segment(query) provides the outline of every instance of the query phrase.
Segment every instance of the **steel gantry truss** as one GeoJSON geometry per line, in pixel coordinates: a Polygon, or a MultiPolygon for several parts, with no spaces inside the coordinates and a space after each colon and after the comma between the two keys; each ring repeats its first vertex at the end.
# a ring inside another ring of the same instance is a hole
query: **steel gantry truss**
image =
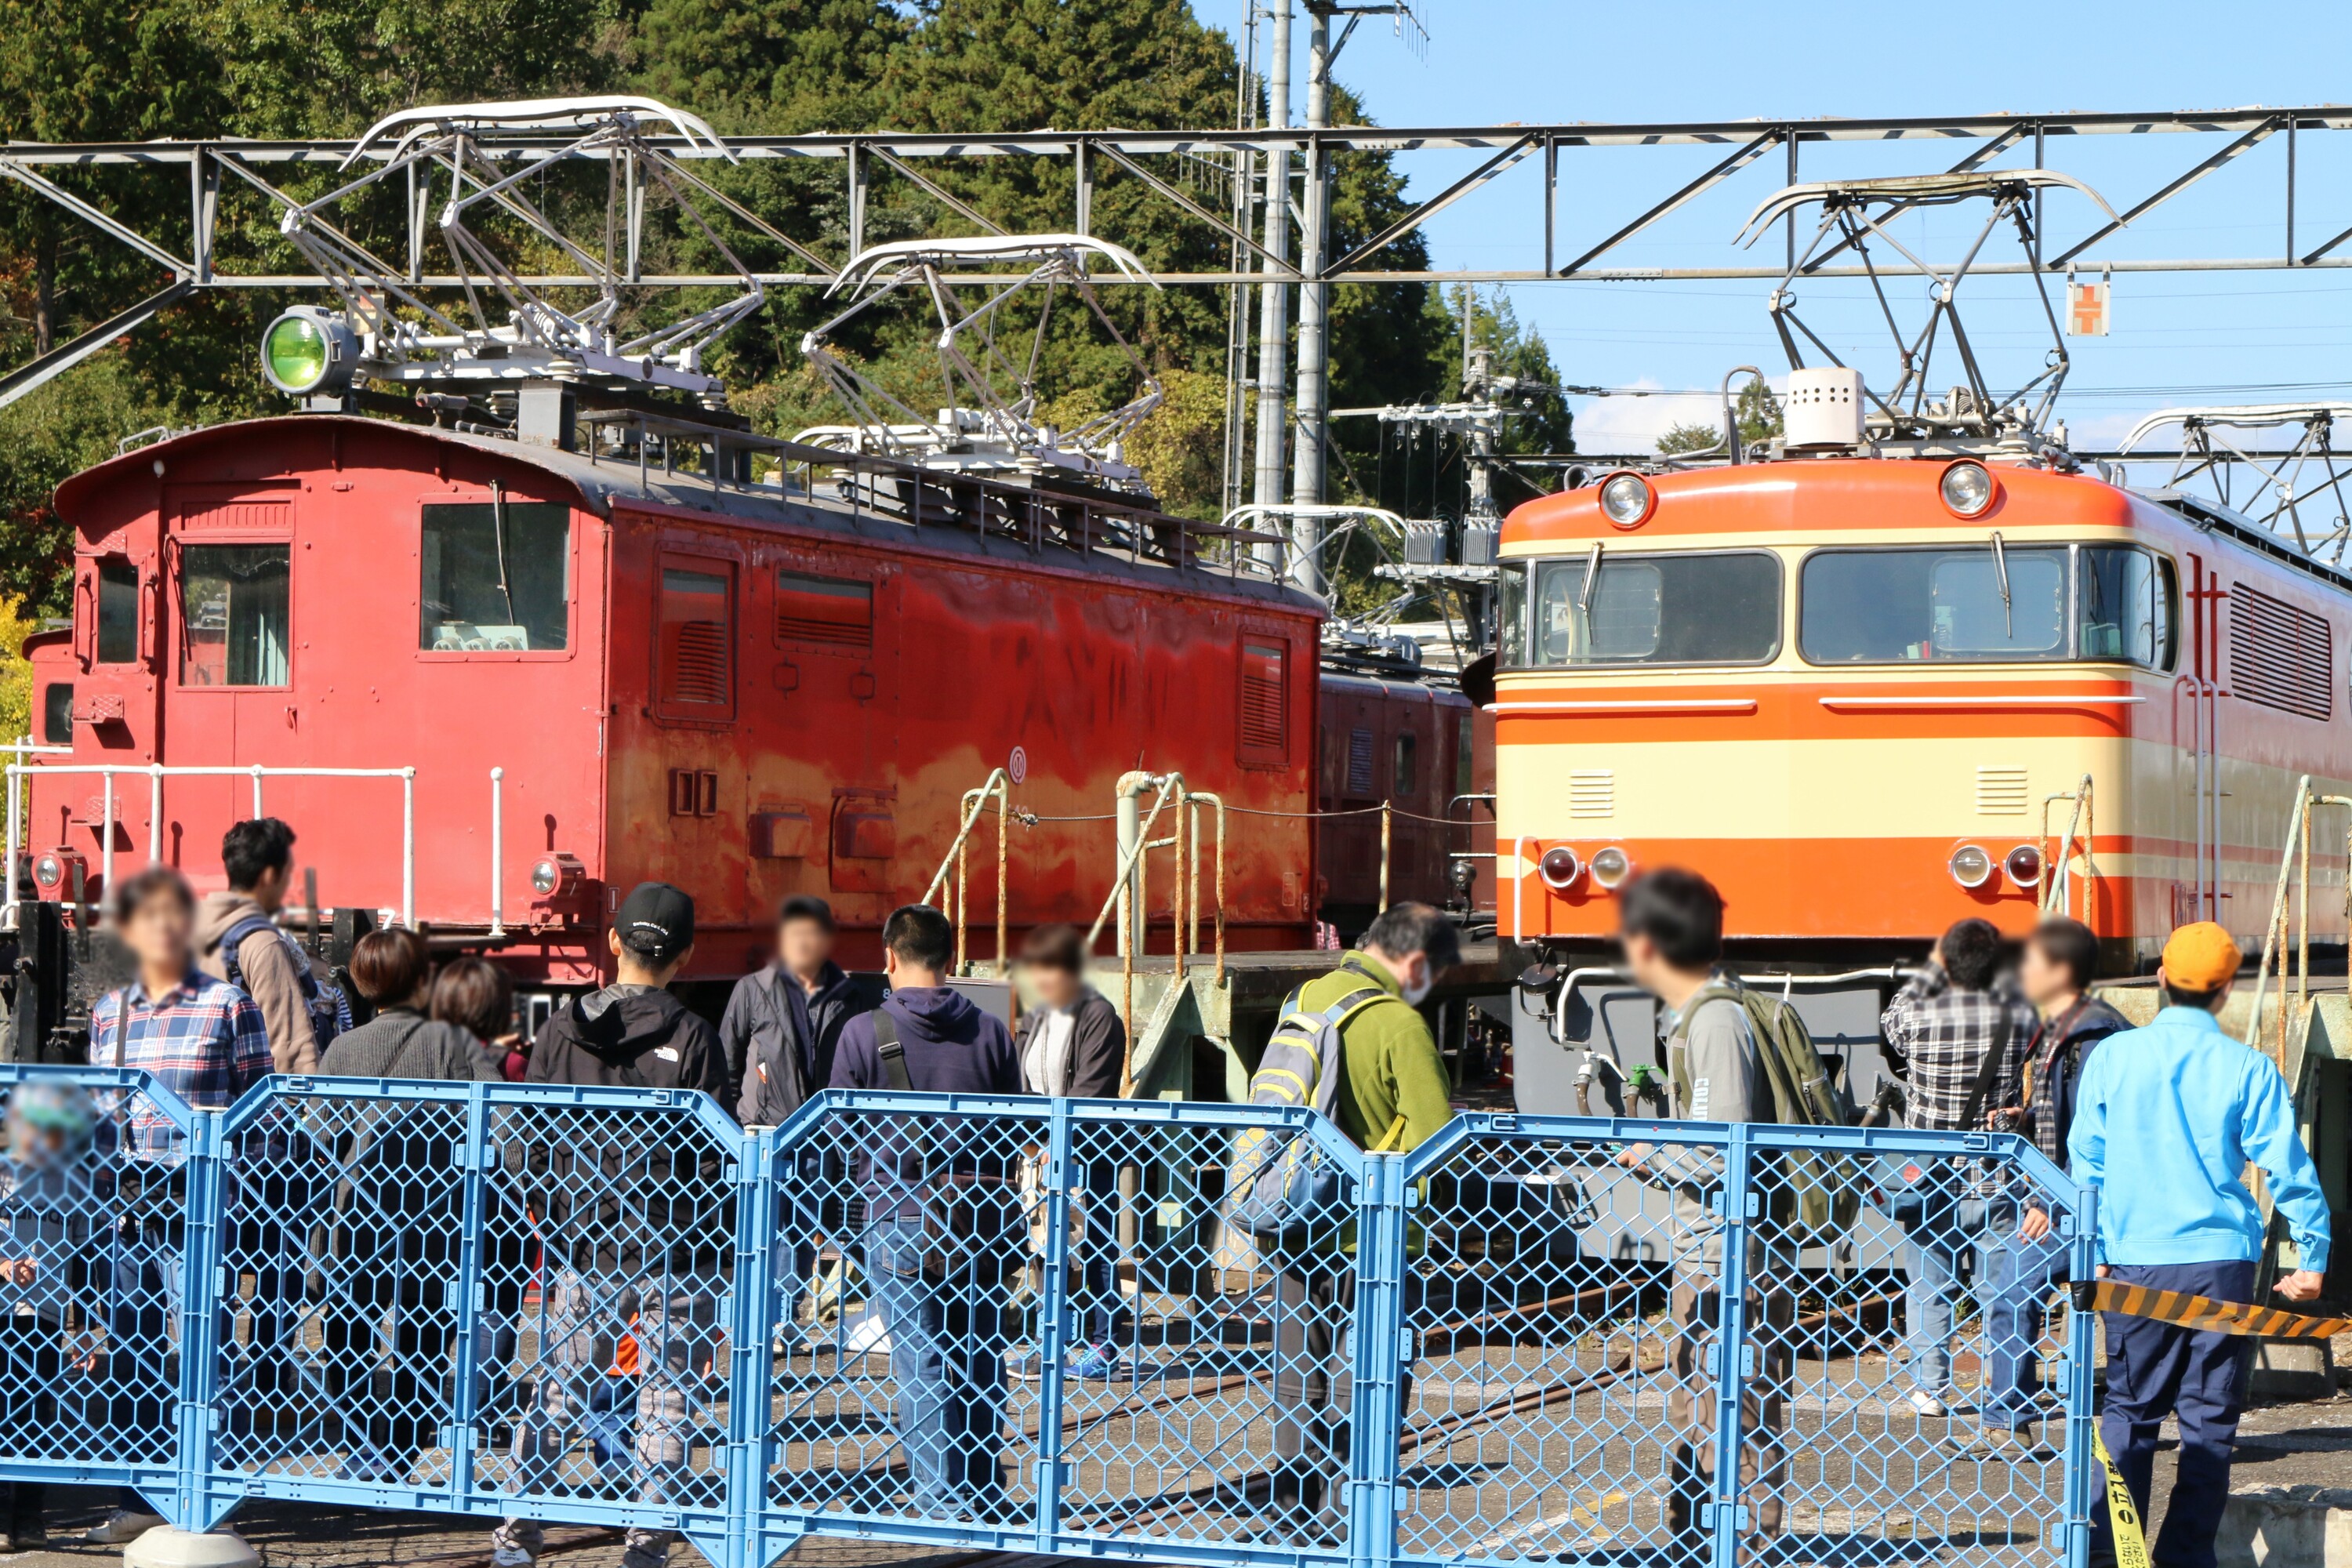
{"type": "MultiPolygon", "coordinates": [[[[1416,128],[1289,126],[1218,130],[835,134],[717,140],[632,125],[630,152],[727,216],[745,245],[763,245],[775,268],[640,273],[644,203],[626,201],[610,247],[625,262],[499,275],[512,299],[546,300],[545,290],[575,287],[609,294],[619,270],[632,288],[726,288],[724,312],[776,287],[835,288],[851,258],[867,251],[866,216],[878,183],[935,205],[943,230],[1002,231],[956,188],[964,171],[999,158],[1061,160],[1069,166],[1072,237],[1119,245],[1138,237],[1099,222],[1096,194],[1105,181],[1127,182],[1223,251],[1223,266],[1188,270],[1087,269],[1090,283],[1236,287],[1234,319],[1246,321],[1245,289],[1276,297],[1303,285],[1301,329],[1321,320],[1307,297],[1331,283],[1507,283],[1745,279],[1770,282],[1873,276],[1845,235],[1801,253],[1795,214],[1783,215],[1785,256],[1753,256],[1732,248],[1745,206],[1769,191],[1822,177],[1834,146],[1874,144],[1872,174],[1916,154],[1916,175],[2064,170],[2100,137],[2182,136],[2188,155],[2116,212],[2044,214],[2044,190],[2031,191],[2025,255],[1969,260],[1972,275],[2217,271],[2352,268],[2352,193],[2321,191],[2317,244],[2300,222],[2299,144],[2313,135],[2352,130],[2352,105],[2188,111],[1416,128]],[[1535,217],[1518,265],[1405,270],[1385,267],[1396,244],[1481,192],[1535,217]],[[846,235],[793,232],[800,213],[760,213],[688,171],[706,161],[797,163],[832,170],[845,193],[846,235]],[[1348,155],[1386,153],[1429,195],[1377,232],[1334,247],[1319,185],[1348,155]],[[2195,229],[2205,247],[2153,255],[2154,237],[2124,244],[2126,227],[2225,171],[2238,184],[2233,216],[2275,214],[2273,236],[2237,250],[2242,226],[2195,229]],[[1640,157],[1660,178],[1628,203],[1631,216],[1602,214],[1622,189],[1598,180],[1604,161],[1671,147],[1698,152],[1640,157]],[[1693,224],[1686,210],[1708,197],[1726,205],[1718,225],[1693,224]],[[2284,156],[2248,159],[2273,141],[2284,156]]],[[[23,395],[198,289],[328,287],[335,267],[289,274],[267,253],[224,241],[223,189],[249,192],[271,205],[278,231],[293,238],[323,192],[416,153],[397,136],[367,140],[159,142],[0,146],[0,177],[153,268],[152,294],[0,378],[0,404],[23,395]],[[186,222],[141,225],[121,213],[168,211],[178,200],[126,185],[184,180],[186,222]]],[[[485,183],[582,162],[614,163],[614,148],[575,130],[485,125],[464,134],[463,157],[485,183]]],[[[407,293],[463,290],[467,275],[427,270],[430,203],[410,199],[368,243],[368,255],[405,258],[383,273],[407,293]]],[[[1920,251],[1874,258],[1875,274],[1950,278],[1961,260],[1920,251]]],[[[1324,437],[1322,404],[1301,397],[1299,436],[1319,454],[1324,437]]],[[[938,283],[1002,286],[1002,271],[939,269],[938,283]]],[[[1321,343],[1301,341],[1298,359],[1320,365],[1321,343]]]]}

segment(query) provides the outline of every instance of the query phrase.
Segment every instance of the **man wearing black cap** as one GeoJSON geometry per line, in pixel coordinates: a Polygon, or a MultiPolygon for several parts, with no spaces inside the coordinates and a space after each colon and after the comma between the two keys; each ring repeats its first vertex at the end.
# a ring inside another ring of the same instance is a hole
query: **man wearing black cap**
{"type": "MultiPolygon", "coordinates": [[[[729,1235],[729,1193],[715,1146],[671,1114],[647,1112],[561,1121],[518,1153],[551,1276],[540,1328],[536,1398],[516,1425],[511,1489],[525,1495],[583,1484],[587,1479],[562,1472],[592,1384],[614,1363],[625,1337],[633,1342],[640,1383],[635,1407],[638,1498],[688,1506],[701,1501],[686,1469],[689,1393],[712,1376],[729,1235]]],[[[694,902],[676,886],[641,883],[620,905],[608,941],[617,966],[615,982],[557,1011],[539,1034],[527,1077],[533,1083],[699,1090],[725,1100],[727,1062],[715,1030],[664,989],[692,956],[694,902]]],[[[538,1521],[509,1517],[493,1533],[495,1568],[530,1568],[542,1546],[538,1521]]],[[[661,1568],[677,1536],[668,1531],[629,1530],[624,1568],[661,1568]]]]}

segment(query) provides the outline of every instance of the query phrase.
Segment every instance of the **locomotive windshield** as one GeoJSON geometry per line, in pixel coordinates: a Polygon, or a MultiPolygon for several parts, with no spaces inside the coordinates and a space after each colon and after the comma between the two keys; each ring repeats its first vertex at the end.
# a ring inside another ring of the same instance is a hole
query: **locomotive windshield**
{"type": "Polygon", "coordinates": [[[1603,550],[1595,573],[1592,555],[1533,563],[1531,590],[1528,564],[1507,562],[1503,574],[1504,624],[1511,630],[1510,665],[1525,668],[1600,665],[1663,665],[1769,662],[1778,653],[1780,638],[1780,565],[1777,557],[1765,552],[1622,555],[1603,550]]]}
{"type": "Polygon", "coordinates": [[[2146,552],[2126,547],[2000,547],[1983,545],[1822,551],[1807,557],[1801,573],[1800,650],[1815,664],[1885,664],[1937,661],[2119,660],[2163,668],[2171,657],[2169,579],[2146,552]]]}
{"type": "Polygon", "coordinates": [[[562,504],[499,502],[432,504],[422,510],[419,648],[439,652],[516,652],[564,649],[568,626],[569,509],[562,504]]]}

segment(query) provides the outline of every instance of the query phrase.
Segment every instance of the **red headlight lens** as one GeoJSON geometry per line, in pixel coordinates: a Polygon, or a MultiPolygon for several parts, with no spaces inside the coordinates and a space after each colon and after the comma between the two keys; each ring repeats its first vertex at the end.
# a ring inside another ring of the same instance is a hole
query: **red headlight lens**
{"type": "Polygon", "coordinates": [[[1564,890],[1574,884],[1583,869],[1582,863],[1573,849],[1563,845],[1548,850],[1539,860],[1539,875],[1547,886],[1556,890],[1564,890]]]}
{"type": "Polygon", "coordinates": [[[2011,849],[2004,859],[2004,868],[2011,881],[2020,888],[2031,888],[2038,885],[2043,876],[2044,863],[2042,850],[2034,845],[2020,845],[2011,849]]]}

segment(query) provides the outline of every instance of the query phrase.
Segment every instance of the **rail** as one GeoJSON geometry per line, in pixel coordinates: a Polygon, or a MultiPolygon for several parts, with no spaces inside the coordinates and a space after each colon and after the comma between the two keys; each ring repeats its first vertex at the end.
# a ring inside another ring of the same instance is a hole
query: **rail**
{"type": "MultiPolygon", "coordinates": [[[[415,767],[357,768],[304,766],[9,763],[5,768],[8,801],[5,844],[8,886],[5,901],[0,901],[0,929],[14,929],[19,919],[19,884],[16,870],[26,845],[17,798],[23,785],[36,779],[56,776],[98,777],[100,781],[100,859],[102,885],[113,886],[118,820],[117,778],[144,778],[149,787],[148,864],[163,861],[164,784],[169,779],[209,777],[249,779],[252,816],[263,816],[266,779],[307,778],[399,781],[402,787],[401,923],[413,928],[415,923],[415,767]]],[[[490,768],[489,900],[491,935],[504,934],[503,767],[490,768]]],[[[21,752],[18,747],[0,747],[0,752],[21,752]]]]}
{"type": "Polygon", "coordinates": [[[5,1067],[0,1092],[80,1100],[97,1123],[89,1137],[13,1148],[0,1210],[38,1264],[0,1276],[11,1352],[0,1361],[0,1479],[131,1487],[183,1531],[218,1527],[250,1500],[680,1531],[718,1568],[760,1568],[804,1536],[1243,1568],[1484,1568],[1529,1561],[1741,1563],[1965,1555],[2003,1568],[2078,1564],[2092,1498],[2093,1316],[2072,1304],[2060,1266],[2088,1278],[2094,1198],[2015,1135],[1462,1113],[1409,1154],[1367,1154],[1300,1109],[828,1090],[777,1129],[739,1130],[707,1096],[667,1090],[268,1078],[228,1106],[196,1110],[138,1071],[5,1067]],[[1801,1266],[1834,1232],[1880,1249],[1905,1235],[1886,1190],[1895,1171],[1937,1200],[1990,1205],[2006,1280],[1936,1349],[1987,1368],[1985,1388],[2048,1423],[2036,1441],[1956,1447],[1976,1423],[1913,1408],[1885,1272],[1801,1266]],[[638,1347],[635,1403],[603,1423],[590,1401],[624,1331],[638,1347]],[[1269,1209],[1259,1183],[1297,1152],[1334,1178],[1269,1209]],[[2011,1223],[2027,1203],[2053,1218],[2052,1239],[2026,1244],[2011,1223]]]}
{"type": "Polygon", "coordinates": [[[2074,861],[2078,851],[2081,860],[2082,911],[2078,919],[2095,932],[2097,921],[2095,900],[2096,871],[2094,848],[2093,776],[2085,773],[2074,791],[2049,794],[2042,802],[2041,838],[2047,848],[2039,901],[2040,912],[2045,916],[2073,916],[2074,861]],[[2073,805],[2063,835],[2053,837],[2051,828],[2051,807],[2063,801],[2073,805]]]}
{"type": "Polygon", "coordinates": [[[982,810],[992,798],[997,805],[996,906],[997,924],[995,967],[999,979],[1009,973],[1008,827],[1013,810],[1009,796],[1011,780],[1005,768],[993,769],[982,786],[963,793],[959,829],[920,902],[933,905],[952,869],[956,970],[962,973],[967,961],[967,921],[966,853],[969,837],[982,810]]]}
{"type": "MultiPolygon", "coordinates": [[[[2310,972],[2309,929],[2312,813],[2321,806],[2352,807],[2352,797],[2314,793],[2308,774],[2298,779],[2255,978],[2255,987],[2243,1037],[2247,1047],[2259,1049],[2263,1005],[2275,958],[2280,992],[2273,1047],[2264,1053],[2286,1072],[2289,1014],[2299,1015],[2308,998],[2310,972]],[[2286,949],[2293,942],[2295,993],[2291,1003],[2286,994],[2289,963],[2286,949]],[[2291,877],[2296,885],[2293,913],[2290,918],[2288,894],[2291,877]]],[[[2346,910],[2348,931],[2352,931],[2352,823],[2347,823],[2346,843],[2347,865],[2346,910]]]]}

